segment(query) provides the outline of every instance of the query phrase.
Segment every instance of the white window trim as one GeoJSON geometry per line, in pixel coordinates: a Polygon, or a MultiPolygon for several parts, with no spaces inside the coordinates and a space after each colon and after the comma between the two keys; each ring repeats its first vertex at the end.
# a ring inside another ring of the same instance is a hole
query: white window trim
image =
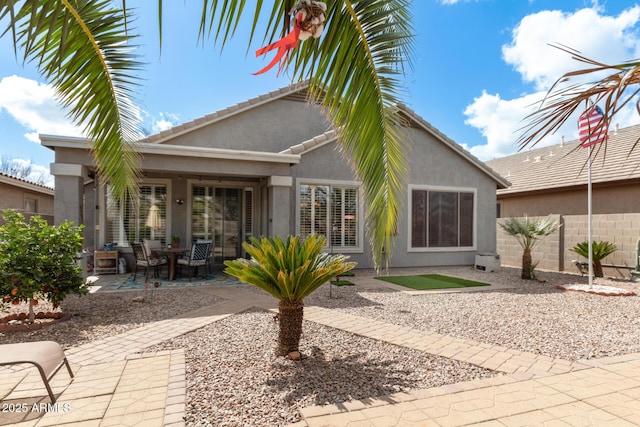
{"type": "Polygon", "coordinates": [[[341,253],[363,253],[364,227],[364,208],[362,183],[358,181],[330,180],[296,179],[295,209],[295,229],[296,235],[300,235],[300,188],[302,185],[319,186],[327,186],[357,188],[358,192],[358,239],[357,246],[352,247],[332,246],[329,245],[329,238],[323,250],[325,252],[329,252],[333,251],[341,253]]]}
{"type": "Polygon", "coordinates": [[[407,227],[408,229],[407,252],[465,252],[477,250],[477,233],[478,229],[477,218],[477,208],[478,204],[477,193],[477,188],[463,187],[457,187],[435,186],[411,184],[408,185],[407,204],[408,208],[407,213],[407,227]],[[412,247],[412,217],[413,207],[412,190],[440,191],[445,192],[470,192],[474,195],[473,218],[473,246],[461,247],[432,247],[418,248],[412,247]]]}

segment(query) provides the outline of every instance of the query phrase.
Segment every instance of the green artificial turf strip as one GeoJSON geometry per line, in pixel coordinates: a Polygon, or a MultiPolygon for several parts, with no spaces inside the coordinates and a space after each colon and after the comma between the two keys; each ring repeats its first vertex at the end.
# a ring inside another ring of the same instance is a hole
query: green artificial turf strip
{"type": "Polygon", "coordinates": [[[453,277],[436,274],[430,274],[426,275],[394,276],[375,277],[377,279],[403,286],[416,290],[425,290],[442,289],[468,287],[481,286],[488,286],[490,284],[453,277]]]}

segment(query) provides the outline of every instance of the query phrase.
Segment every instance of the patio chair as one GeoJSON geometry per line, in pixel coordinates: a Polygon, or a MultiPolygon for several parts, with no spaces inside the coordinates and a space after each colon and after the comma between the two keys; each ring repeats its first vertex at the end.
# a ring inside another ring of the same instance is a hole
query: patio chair
{"type": "Polygon", "coordinates": [[[197,239],[195,243],[209,243],[211,244],[209,254],[206,263],[207,269],[207,273],[210,274],[212,273],[212,266],[211,262],[212,260],[213,244],[212,240],[197,239]]]}
{"type": "Polygon", "coordinates": [[[186,267],[190,268],[190,272],[189,281],[191,281],[198,267],[204,266],[206,271],[207,262],[210,256],[211,241],[205,241],[207,242],[193,243],[190,251],[188,257],[181,258],[177,259],[177,265],[180,267],[186,267]]]}
{"type": "Polygon", "coordinates": [[[37,341],[32,342],[8,344],[0,345],[0,366],[10,366],[20,364],[31,364],[36,367],[47,390],[52,404],[56,402],[56,398],[51,387],[50,382],[54,375],[65,365],[72,380],[74,375],[68,362],[61,345],[56,342],[50,341],[37,341]]]}
{"type": "Polygon", "coordinates": [[[148,280],[150,268],[154,269],[155,278],[159,276],[159,270],[162,265],[168,265],[167,259],[164,257],[156,257],[152,255],[150,256],[147,252],[144,245],[140,243],[131,243],[136,263],[133,279],[135,281],[137,274],[138,268],[143,267],[145,270],[145,280],[148,280]]]}

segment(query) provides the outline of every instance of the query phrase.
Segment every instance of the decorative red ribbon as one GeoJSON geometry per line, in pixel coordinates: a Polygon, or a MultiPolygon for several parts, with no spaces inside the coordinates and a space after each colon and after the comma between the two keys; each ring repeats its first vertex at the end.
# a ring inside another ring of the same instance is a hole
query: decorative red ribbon
{"type": "Polygon", "coordinates": [[[284,58],[284,60],[278,71],[278,76],[286,59],[286,54],[292,49],[297,47],[298,43],[298,38],[301,31],[299,24],[302,19],[302,14],[297,14],[293,30],[283,38],[271,44],[261,48],[256,51],[256,57],[264,54],[278,47],[278,52],[271,62],[264,68],[253,74],[258,75],[264,73],[272,68],[277,63],[284,58]]]}

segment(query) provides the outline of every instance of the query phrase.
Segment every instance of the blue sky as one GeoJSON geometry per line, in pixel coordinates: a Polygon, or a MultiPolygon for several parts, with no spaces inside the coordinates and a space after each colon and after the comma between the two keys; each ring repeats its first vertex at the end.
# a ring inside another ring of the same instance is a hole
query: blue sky
{"type": "MultiPolygon", "coordinates": [[[[405,77],[406,93],[402,100],[427,121],[482,160],[487,160],[516,152],[515,140],[532,103],[540,99],[553,82],[564,73],[581,66],[566,54],[548,46],[550,42],[570,46],[595,59],[615,63],[640,57],[640,6],[631,1],[533,0],[415,0],[412,7],[416,32],[415,61],[405,77]]],[[[138,42],[143,61],[147,63],[138,97],[138,104],[147,129],[156,132],[290,84],[290,77],[284,73],[277,77],[275,70],[259,76],[251,75],[267,63],[253,54],[261,45],[260,37],[248,48],[247,24],[243,25],[222,52],[212,42],[198,43],[197,33],[201,1],[166,2],[163,45],[161,56],[158,45],[156,1],[130,0],[126,3],[138,8],[138,18],[134,25],[142,37],[138,42]]],[[[52,90],[30,65],[15,60],[11,38],[0,38],[0,157],[31,162],[35,173],[47,171],[54,153],[38,144],[37,134],[80,135],[80,131],[71,125],[53,99],[52,90]]],[[[557,144],[563,134],[568,141],[577,137],[577,125],[573,122],[541,144],[557,144]]],[[[614,119],[622,127],[640,123],[637,113],[629,109],[614,119]]]]}

